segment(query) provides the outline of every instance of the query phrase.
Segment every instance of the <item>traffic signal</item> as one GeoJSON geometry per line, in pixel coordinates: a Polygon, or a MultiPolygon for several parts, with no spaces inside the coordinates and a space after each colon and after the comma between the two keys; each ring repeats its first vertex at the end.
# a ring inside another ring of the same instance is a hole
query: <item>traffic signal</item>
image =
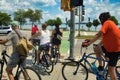
{"type": "Polygon", "coordinates": [[[82,6],[83,4],[83,0],[70,0],[70,6],[73,7],[82,6]]]}
{"type": "Polygon", "coordinates": [[[76,6],[75,11],[75,15],[78,15],[78,8],[76,6]]]}
{"type": "Polygon", "coordinates": [[[84,15],[81,15],[81,21],[84,21],[84,15]]]}
{"type": "Polygon", "coordinates": [[[82,15],[85,15],[85,8],[84,7],[86,6],[82,5],[82,15]]]}
{"type": "Polygon", "coordinates": [[[70,5],[70,0],[61,0],[61,9],[63,9],[65,11],[70,11],[71,10],[70,5]]]}

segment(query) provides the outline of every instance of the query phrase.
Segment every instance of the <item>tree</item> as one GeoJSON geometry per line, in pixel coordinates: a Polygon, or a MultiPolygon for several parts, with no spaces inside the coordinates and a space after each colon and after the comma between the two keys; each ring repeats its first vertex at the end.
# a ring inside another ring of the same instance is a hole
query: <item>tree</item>
{"type": "Polygon", "coordinates": [[[32,9],[28,9],[28,12],[27,10],[25,14],[27,19],[28,17],[32,23],[32,26],[35,22],[39,22],[40,24],[40,19],[42,19],[42,11],[41,10],[37,10],[33,11],[32,9]]]}
{"type": "Polygon", "coordinates": [[[55,21],[55,24],[57,24],[61,25],[62,23],[61,19],[58,17],[57,17],[55,21]]]}
{"type": "Polygon", "coordinates": [[[93,25],[95,28],[95,32],[97,27],[100,23],[98,20],[99,19],[94,19],[93,21],[93,25]]]}
{"type": "Polygon", "coordinates": [[[114,21],[117,26],[118,24],[118,20],[114,17],[116,16],[112,16],[111,15],[110,20],[114,21]]]}
{"type": "Polygon", "coordinates": [[[0,12],[0,26],[3,25],[7,26],[8,25],[10,24],[11,20],[11,19],[10,15],[6,13],[0,12]]]}
{"type": "Polygon", "coordinates": [[[88,21],[88,23],[86,23],[87,28],[88,26],[88,31],[90,31],[90,27],[92,26],[92,22],[88,21]]]}
{"type": "Polygon", "coordinates": [[[61,19],[58,17],[55,19],[50,19],[44,23],[48,24],[46,25],[55,26],[53,25],[57,24],[61,25],[62,23],[61,19]]]}
{"type": "Polygon", "coordinates": [[[21,27],[21,26],[25,24],[26,22],[25,17],[26,19],[25,14],[25,10],[22,9],[18,9],[18,11],[14,12],[14,20],[18,21],[20,24],[20,29],[21,27]]]}

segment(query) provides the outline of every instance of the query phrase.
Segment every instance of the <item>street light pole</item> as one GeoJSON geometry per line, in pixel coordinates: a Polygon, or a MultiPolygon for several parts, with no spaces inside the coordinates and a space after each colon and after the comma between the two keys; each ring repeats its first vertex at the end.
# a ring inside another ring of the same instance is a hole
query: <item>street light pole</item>
{"type": "Polygon", "coordinates": [[[79,17],[78,28],[78,35],[76,36],[80,36],[80,23],[81,21],[80,20],[81,16],[80,18],[81,14],[80,9],[82,7],[78,6],[79,10],[79,17]]]}
{"type": "Polygon", "coordinates": [[[69,17],[71,17],[70,22],[71,26],[70,24],[70,53],[68,59],[74,59],[74,41],[75,29],[75,16],[74,11],[75,10],[71,11],[71,16],[69,17]]]}

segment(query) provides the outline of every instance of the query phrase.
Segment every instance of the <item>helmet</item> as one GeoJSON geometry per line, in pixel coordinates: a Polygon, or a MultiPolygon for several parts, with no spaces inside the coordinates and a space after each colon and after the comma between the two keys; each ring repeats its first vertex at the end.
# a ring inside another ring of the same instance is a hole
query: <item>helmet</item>
{"type": "Polygon", "coordinates": [[[110,18],[110,13],[108,12],[104,12],[100,14],[99,19],[105,21],[110,18]]]}

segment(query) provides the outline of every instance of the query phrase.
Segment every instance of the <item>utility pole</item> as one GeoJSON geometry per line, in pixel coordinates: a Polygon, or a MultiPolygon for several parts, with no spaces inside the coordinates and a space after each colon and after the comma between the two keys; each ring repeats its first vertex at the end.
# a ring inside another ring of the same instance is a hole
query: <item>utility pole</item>
{"type": "Polygon", "coordinates": [[[82,7],[78,6],[79,10],[79,16],[78,14],[79,18],[78,27],[78,35],[76,36],[80,36],[80,24],[81,20],[80,22],[81,17],[80,19],[81,13],[81,9],[80,8],[82,7]]]}
{"type": "Polygon", "coordinates": [[[69,59],[74,59],[74,42],[75,30],[75,19],[74,10],[70,12],[71,14],[70,18],[71,17],[70,22],[71,26],[70,24],[70,54],[68,58],[69,59]]]}

